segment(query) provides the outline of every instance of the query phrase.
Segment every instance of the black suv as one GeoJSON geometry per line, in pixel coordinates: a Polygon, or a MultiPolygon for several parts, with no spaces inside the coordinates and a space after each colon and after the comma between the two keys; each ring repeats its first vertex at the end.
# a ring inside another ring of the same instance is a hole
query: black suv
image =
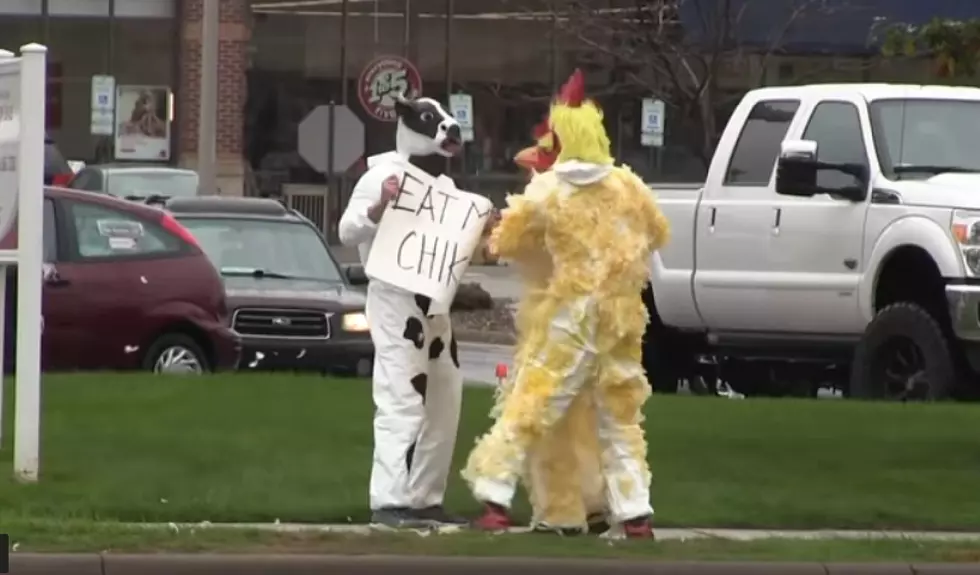
{"type": "Polygon", "coordinates": [[[363,270],[358,266],[342,270],[334,258],[317,228],[306,218],[273,199],[201,196],[189,198],[172,198],[164,205],[196,238],[224,279],[232,328],[241,335],[243,346],[241,369],[317,370],[325,372],[364,375],[370,374],[374,350],[368,331],[364,290],[354,285],[363,281],[363,270]]]}

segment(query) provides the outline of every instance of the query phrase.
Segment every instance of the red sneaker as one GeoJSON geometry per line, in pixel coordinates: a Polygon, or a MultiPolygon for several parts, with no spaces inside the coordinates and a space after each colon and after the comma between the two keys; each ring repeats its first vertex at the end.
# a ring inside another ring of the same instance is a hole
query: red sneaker
{"type": "Polygon", "coordinates": [[[650,519],[647,516],[633,519],[623,522],[623,532],[628,539],[654,539],[654,533],[650,519]]]}
{"type": "Polygon", "coordinates": [[[512,525],[506,507],[491,503],[486,503],[484,509],[483,514],[477,519],[472,522],[471,526],[476,529],[484,531],[503,531],[509,529],[512,525]]]}

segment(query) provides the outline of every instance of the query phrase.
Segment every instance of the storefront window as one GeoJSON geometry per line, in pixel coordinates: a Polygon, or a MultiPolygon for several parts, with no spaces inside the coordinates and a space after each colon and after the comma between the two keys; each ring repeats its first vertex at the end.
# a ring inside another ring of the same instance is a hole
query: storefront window
{"type": "Polygon", "coordinates": [[[48,42],[48,66],[47,127],[49,135],[54,139],[67,159],[91,162],[94,158],[96,140],[90,133],[91,113],[91,86],[92,76],[109,74],[111,22],[108,18],[52,17],[47,20],[48,42]]]}
{"type": "MultiPolygon", "coordinates": [[[[324,178],[298,155],[297,125],[310,110],[331,100],[348,107],[365,125],[364,155],[368,156],[392,149],[395,123],[380,118],[386,99],[382,94],[392,81],[415,88],[420,79],[422,94],[448,103],[450,93],[470,96],[473,115],[472,140],[466,144],[464,155],[452,163],[453,176],[470,190],[502,196],[522,179],[511,159],[520,148],[531,143],[531,128],[542,118],[553,90],[552,20],[526,3],[520,9],[505,0],[470,2],[439,0],[379,0],[375,2],[349,2],[346,28],[347,46],[342,46],[341,2],[290,9],[259,0],[254,0],[253,56],[246,119],[246,153],[263,193],[280,194],[286,184],[323,184],[324,178]]],[[[351,181],[365,169],[362,161],[349,168],[345,180],[351,181]]]]}
{"type": "Polygon", "coordinates": [[[92,76],[113,76],[117,86],[141,85],[165,87],[164,94],[173,89],[176,43],[175,0],[49,0],[32,5],[30,0],[3,3],[5,8],[0,10],[0,47],[16,52],[19,46],[33,41],[48,46],[47,131],[68,159],[89,162],[113,160],[113,137],[92,134],[92,76]],[[115,16],[110,15],[110,7],[115,4],[115,16]]]}
{"type": "Polygon", "coordinates": [[[520,3],[491,0],[479,3],[455,2],[461,8],[453,22],[452,44],[449,48],[452,59],[454,93],[470,94],[473,103],[474,139],[466,146],[465,179],[469,189],[489,195],[498,205],[502,203],[504,195],[519,186],[523,179],[512,159],[520,149],[533,143],[531,133],[534,126],[544,118],[554,88],[555,52],[552,39],[554,26],[546,3],[524,2],[520,3]]]}

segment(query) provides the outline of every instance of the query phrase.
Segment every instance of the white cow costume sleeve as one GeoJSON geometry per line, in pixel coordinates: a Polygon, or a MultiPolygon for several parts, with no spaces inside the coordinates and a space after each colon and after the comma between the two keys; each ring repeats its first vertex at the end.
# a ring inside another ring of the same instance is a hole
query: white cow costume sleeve
{"type": "MultiPolygon", "coordinates": [[[[456,439],[462,396],[462,377],[459,370],[457,349],[448,314],[429,315],[431,300],[370,277],[366,311],[375,353],[373,376],[373,398],[376,408],[374,419],[374,452],[370,483],[370,505],[373,510],[399,508],[421,509],[442,505],[456,439]]],[[[368,209],[381,199],[383,181],[397,171],[388,153],[369,159],[369,169],[357,183],[339,226],[340,240],[347,245],[356,245],[362,263],[366,265],[377,226],[368,216],[368,209]]]]}

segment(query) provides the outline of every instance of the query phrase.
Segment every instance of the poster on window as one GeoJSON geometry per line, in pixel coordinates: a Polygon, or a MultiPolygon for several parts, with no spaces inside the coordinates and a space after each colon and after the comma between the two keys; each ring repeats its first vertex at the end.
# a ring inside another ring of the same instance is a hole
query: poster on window
{"type": "Polygon", "coordinates": [[[119,85],[116,92],[115,125],[115,156],[116,160],[166,161],[170,159],[169,88],[158,86],[143,86],[119,85]]]}

